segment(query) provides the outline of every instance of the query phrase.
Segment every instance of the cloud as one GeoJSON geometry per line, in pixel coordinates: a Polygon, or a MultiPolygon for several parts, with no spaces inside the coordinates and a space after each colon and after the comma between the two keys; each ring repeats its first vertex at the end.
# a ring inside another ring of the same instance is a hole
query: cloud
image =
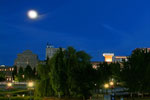
{"type": "Polygon", "coordinates": [[[120,35],[126,33],[124,32],[119,30],[112,27],[112,26],[105,24],[101,25],[106,29],[107,29],[112,32],[116,34],[116,33],[120,35]]]}
{"type": "Polygon", "coordinates": [[[119,39],[117,40],[121,40],[117,42],[120,43],[120,46],[118,46],[118,49],[122,48],[126,48],[131,47],[135,45],[134,42],[137,41],[136,37],[135,35],[133,39],[133,33],[128,33],[124,31],[117,29],[109,25],[105,24],[104,24],[101,26],[108,30],[112,32],[112,34],[117,35],[119,39]]]}
{"type": "Polygon", "coordinates": [[[131,34],[123,31],[115,28],[109,25],[105,24],[104,24],[101,26],[105,28],[106,29],[107,29],[113,33],[119,35],[121,39],[122,38],[126,38],[126,39],[131,37],[131,34]]]}

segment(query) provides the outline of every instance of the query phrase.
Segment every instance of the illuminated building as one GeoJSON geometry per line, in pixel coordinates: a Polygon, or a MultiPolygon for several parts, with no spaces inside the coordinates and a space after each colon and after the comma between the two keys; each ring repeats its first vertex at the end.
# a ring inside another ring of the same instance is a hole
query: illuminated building
{"type": "Polygon", "coordinates": [[[6,81],[12,81],[13,80],[12,75],[12,71],[13,73],[14,68],[10,66],[1,65],[0,68],[0,73],[3,73],[5,76],[6,81]]]}
{"type": "Polygon", "coordinates": [[[37,55],[32,53],[32,51],[28,50],[27,50],[22,53],[18,54],[16,59],[14,65],[18,67],[23,67],[24,68],[28,65],[29,65],[33,68],[37,66],[38,64],[38,60],[39,62],[38,57],[37,55]]]}
{"type": "Polygon", "coordinates": [[[132,53],[134,53],[136,51],[140,51],[146,53],[150,53],[150,48],[137,48],[133,50],[132,53]]]}
{"type": "Polygon", "coordinates": [[[99,66],[101,62],[97,61],[91,61],[92,67],[95,69],[97,69],[99,66]]]}
{"type": "Polygon", "coordinates": [[[107,62],[111,63],[113,60],[114,53],[103,53],[103,55],[105,58],[105,62],[107,62]]]}
{"type": "MultiPolygon", "coordinates": [[[[46,59],[49,58],[50,60],[57,51],[58,50],[60,49],[58,48],[53,48],[55,47],[47,43],[46,52],[46,59]]],[[[66,48],[62,48],[63,52],[65,49],[66,48]]]]}
{"type": "Polygon", "coordinates": [[[114,53],[103,53],[103,55],[105,58],[105,62],[111,63],[112,62],[120,62],[127,61],[127,56],[115,56],[114,53]]]}
{"type": "Polygon", "coordinates": [[[114,62],[120,62],[127,61],[127,59],[128,61],[127,56],[115,56],[114,58],[114,62]]]}

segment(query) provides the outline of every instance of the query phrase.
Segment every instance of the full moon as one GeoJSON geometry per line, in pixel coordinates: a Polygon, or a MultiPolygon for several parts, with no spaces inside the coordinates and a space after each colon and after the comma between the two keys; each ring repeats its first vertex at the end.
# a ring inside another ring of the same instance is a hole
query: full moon
{"type": "Polygon", "coordinates": [[[38,12],[34,10],[29,10],[27,14],[30,19],[36,19],[38,16],[38,12]]]}

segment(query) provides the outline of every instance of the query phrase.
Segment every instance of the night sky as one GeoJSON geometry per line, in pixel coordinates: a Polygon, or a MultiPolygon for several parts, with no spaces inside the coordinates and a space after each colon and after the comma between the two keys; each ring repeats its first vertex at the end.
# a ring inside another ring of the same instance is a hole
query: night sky
{"type": "Polygon", "coordinates": [[[33,51],[33,53],[38,54],[40,60],[44,60],[45,56],[45,50],[47,42],[51,43],[56,47],[65,47],[72,46],[78,50],[83,50],[90,54],[93,58],[91,59],[94,61],[103,61],[102,52],[113,52],[117,55],[130,55],[132,50],[138,47],[150,47],[150,0],[0,0],[0,64],[13,65],[15,59],[18,53],[21,53],[25,50],[29,49],[33,51]],[[35,20],[32,20],[27,17],[27,12],[31,9],[37,10],[39,14],[39,18],[35,20]]]}

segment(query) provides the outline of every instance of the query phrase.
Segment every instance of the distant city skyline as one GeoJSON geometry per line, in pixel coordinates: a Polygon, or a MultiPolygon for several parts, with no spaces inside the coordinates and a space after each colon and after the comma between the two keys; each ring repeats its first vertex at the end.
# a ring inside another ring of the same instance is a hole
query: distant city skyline
{"type": "Polygon", "coordinates": [[[104,61],[103,53],[108,52],[116,54],[114,55],[126,56],[130,55],[132,51],[136,48],[150,47],[150,39],[149,41],[150,33],[150,1],[132,0],[103,0],[105,1],[99,0],[52,0],[54,1],[48,0],[25,0],[21,1],[17,0],[1,0],[0,3],[0,65],[13,65],[17,54],[29,49],[33,52],[38,55],[40,60],[45,60],[46,45],[47,41],[56,47],[60,47],[67,48],[68,46],[72,46],[78,50],[83,50],[92,56],[92,61],[104,61]],[[38,11],[38,18],[33,20],[33,19],[28,18],[28,11],[33,10],[38,11]]]}

